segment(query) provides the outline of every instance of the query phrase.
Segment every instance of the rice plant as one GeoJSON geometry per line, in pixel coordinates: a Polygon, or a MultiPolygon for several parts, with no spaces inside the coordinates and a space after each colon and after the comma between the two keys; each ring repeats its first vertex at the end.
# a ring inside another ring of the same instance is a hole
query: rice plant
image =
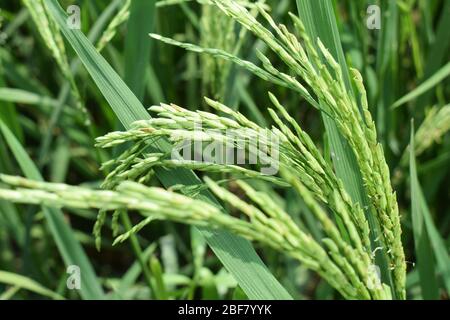
{"type": "Polygon", "coordinates": [[[380,1],[381,16],[367,16],[369,3],[318,0],[266,1],[209,0],[205,1],[81,1],[81,30],[70,27],[64,1],[51,0],[25,1],[19,5],[1,5],[0,16],[6,19],[6,45],[0,49],[0,136],[2,155],[0,162],[0,248],[0,294],[4,299],[46,297],[52,299],[239,299],[449,299],[450,283],[448,244],[448,131],[450,127],[448,97],[448,40],[445,36],[449,1],[380,1]],[[56,62],[48,74],[38,75],[26,58],[37,51],[36,65],[50,67],[49,60],[56,62]],[[74,291],[66,280],[73,265],[82,271],[80,287],[74,291]],[[29,39],[34,41],[30,50],[12,54],[14,46],[29,39]],[[370,29],[368,20],[380,18],[380,28],[370,29]],[[20,253],[15,259],[13,253],[16,247],[20,253]],[[412,18],[419,14],[422,24],[412,18]]]}

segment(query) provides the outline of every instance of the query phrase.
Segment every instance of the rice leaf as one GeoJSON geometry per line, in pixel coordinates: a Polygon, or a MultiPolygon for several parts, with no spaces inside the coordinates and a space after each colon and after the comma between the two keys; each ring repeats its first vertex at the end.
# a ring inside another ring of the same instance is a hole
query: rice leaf
{"type": "Polygon", "coordinates": [[[146,83],[146,66],[149,60],[151,46],[151,41],[148,41],[148,35],[152,30],[154,22],[155,12],[155,0],[135,0],[131,2],[130,17],[128,21],[125,48],[125,73],[124,78],[125,82],[138,98],[142,100],[146,83]]]}
{"type": "Polygon", "coordinates": [[[377,47],[376,64],[375,68],[378,85],[376,90],[377,96],[376,104],[374,101],[373,111],[376,117],[377,131],[379,137],[379,141],[385,146],[389,146],[391,142],[389,135],[389,130],[395,130],[395,116],[389,108],[393,103],[398,95],[397,94],[398,81],[397,76],[397,67],[399,64],[398,57],[399,27],[399,9],[395,1],[384,0],[379,3],[383,13],[381,23],[383,27],[377,31],[379,34],[377,47]]]}
{"type": "Polygon", "coordinates": [[[417,266],[419,274],[421,291],[423,299],[438,299],[439,293],[435,272],[435,263],[432,250],[427,231],[424,225],[423,211],[423,197],[418,188],[417,176],[414,176],[416,169],[415,165],[414,144],[414,140],[412,137],[410,149],[411,191],[411,215],[414,237],[417,266]]]}
{"type": "MultiPolygon", "coordinates": [[[[36,105],[46,105],[54,107],[57,106],[57,101],[49,97],[39,95],[35,93],[20,89],[3,87],[4,88],[0,88],[0,101],[4,101],[23,104],[36,105]]],[[[1,108],[0,109],[3,109],[3,105],[1,108]]]]}
{"type": "Polygon", "coordinates": [[[447,293],[450,293],[450,258],[445,243],[437,230],[430,213],[418,179],[415,156],[414,139],[414,128],[412,123],[410,145],[410,168],[411,190],[411,202],[413,229],[420,283],[422,290],[422,295],[424,299],[439,299],[439,289],[436,276],[439,272],[441,274],[447,293]]]}
{"type": "MultiPolygon", "coordinates": [[[[443,1],[443,6],[439,22],[437,24],[436,36],[427,56],[425,64],[424,79],[427,79],[439,70],[446,57],[448,58],[448,50],[450,46],[450,38],[448,35],[448,30],[450,30],[450,19],[448,19],[450,12],[450,1],[443,1]]],[[[418,99],[414,110],[416,115],[422,115],[425,108],[429,106],[432,95],[432,91],[428,91],[421,95],[418,99]]]]}
{"type": "Polygon", "coordinates": [[[434,87],[443,81],[443,80],[450,75],[450,61],[442,67],[435,73],[430,77],[413,90],[407,94],[396,101],[392,106],[392,108],[396,108],[420,96],[434,87]]]}
{"type": "Polygon", "coordinates": [[[52,299],[58,300],[62,300],[65,298],[60,295],[46,288],[40,284],[33,280],[27,277],[17,274],[9,272],[4,271],[0,271],[0,282],[8,285],[15,286],[22,289],[25,289],[43,296],[48,297],[52,299]]]}

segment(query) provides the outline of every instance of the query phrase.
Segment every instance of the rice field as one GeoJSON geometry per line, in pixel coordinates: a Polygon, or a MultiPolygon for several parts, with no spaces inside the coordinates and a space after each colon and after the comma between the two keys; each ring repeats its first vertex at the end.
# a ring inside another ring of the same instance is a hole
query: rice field
{"type": "Polygon", "coordinates": [[[107,300],[449,300],[450,296],[450,171],[450,98],[449,0],[350,1],[306,0],[77,0],[0,1],[0,300],[66,299],[107,300]]]}

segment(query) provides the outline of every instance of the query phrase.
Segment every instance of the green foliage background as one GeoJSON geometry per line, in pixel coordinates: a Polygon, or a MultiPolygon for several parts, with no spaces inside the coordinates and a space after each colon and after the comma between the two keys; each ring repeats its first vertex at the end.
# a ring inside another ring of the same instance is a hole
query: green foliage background
{"type": "MultiPolygon", "coordinates": [[[[156,41],[147,35],[152,32],[181,41],[224,50],[258,64],[255,48],[265,52],[264,45],[215,8],[198,1],[106,1],[100,0],[58,1],[63,9],[75,3],[81,8],[81,30],[103,55],[106,72],[95,77],[95,70],[104,66],[91,59],[92,54],[81,38],[60,32],[50,13],[34,15],[30,1],[0,1],[0,172],[34,179],[95,187],[99,186],[107,173],[100,169],[100,163],[117,155],[118,150],[102,150],[94,147],[95,137],[129,126],[132,121],[148,117],[143,108],[162,102],[174,103],[192,110],[210,110],[202,97],[207,96],[220,100],[262,126],[273,125],[267,109],[270,104],[266,91],[272,91],[320,148],[328,161],[332,161],[336,145],[332,131],[318,112],[291,90],[265,82],[233,64],[156,41]],[[130,90],[122,90],[114,71],[122,78],[130,90]],[[103,78],[111,81],[113,90],[103,83],[103,78]],[[77,42],[85,51],[76,50],[77,42]],[[64,52],[59,42],[65,41],[64,52]]],[[[337,56],[342,46],[340,63],[358,69],[363,76],[371,110],[391,173],[393,188],[397,192],[403,232],[403,243],[408,264],[407,299],[448,299],[449,271],[446,265],[450,243],[449,170],[450,156],[449,84],[450,0],[354,1],[308,1],[266,0],[275,20],[291,27],[288,12],[296,13],[325,42],[331,45],[338,34],[340,41],[335,44],[337,56]],[[376,3],[381,9],[381,30],[371,30],[366,27],[367,7],[376,3]],[[331,32],[330,16],[324,15],[326,7],[336,18],[336,34],[331,32]],[[411,138],[411,118],[417,131],[411,138]],[[424,237],[420,226],[426,229],[424,237]]],[[[213,238],[208,231],[169,222],[156,221],[123,244],[112,246],[112,233],[106,228],[101,251],[97,252],[91,231],[97,215],[94,210],[61,209],[12,204],[0,199],[0,299],[64,298],[77,299],[213,299],[254,298],[337,299],[342,298],[326,283],[299,263],[268,248],[254,244],[260,260],[248,242],[228,234],[213,238]],[[83,272],[82,291],[72,291],[66,288],[66,265],[78,264],[83,272]],[[253,277],[240,267],[249,261],[235,261],[226,256],[245,254],[256,266],[258,277],[253,277]]],[[[279,193],[263,183],[259,186],[285,207],[297,222],[306,224],[314,233],[315,223],[302,200],[291,192],[279,193]]],[[[158,172],[151,185],[168,187],[177,183],[191,184],[196,178],[189,170],[158,172]]],[[[267,52],[276,67],[288,72],[272,53],[267,52]]],[[[123,221],[124,225],[135,223],[137,217],[130,215],[131,221],[123,221]]]]}

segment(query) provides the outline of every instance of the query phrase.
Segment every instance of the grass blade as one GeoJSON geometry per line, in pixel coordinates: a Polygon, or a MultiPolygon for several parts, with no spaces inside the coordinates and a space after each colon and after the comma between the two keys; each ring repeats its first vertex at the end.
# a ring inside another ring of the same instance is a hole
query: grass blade
{"type": "Polygon", "coordinates": [[[429,78],[422,83],[416,88],[401,98],[396,101],[392,106],[392,108],[396,108],[420,96],[437,85],[443,80],[450,75],[450,62],[449,62],[441,68],[429,78]]]}
{"type": "Polygon", "coordinates": [[[443,278],[444,285],[448,293],[450,293],[450,258],[445,243],[437,230],[432,218],[418,180],[415,157],[414,138],[414,128],[412,123],[410,145],[410,168],[411,190],[411,197],[412,217],[415,245],[416,243],[416,253],[420,282],[422,290],[422,295],[424,299],[439,299],[439,291],[436,276],[438,270],[443,278]]]}
{"type": "Polygon", "coordinates": [[[414,158],[415,157],[414,153],[413,138],[411,142],[410,155],[411,185],[411,215],[414,237],[416,257],[416,264],[418,269],[421,289],[423,298],[433,300],[439,298],[439,292],[435,272],[435,263],[427,231],[424,225],[422,195],[418,185],[417,177],[413,176],[416,170],[414,158]]]}
{"type": "MultiPolygon", "coordinates": [[[[0,101],[13,102],[13,103],[35,105],[39,105],[39,104],[51,106],[53,107],[57,105],[57,101],[49,97],[43,96],[39,96],[41,95],[35,93],[20,89],[3,87],[4,88],[0,88],[0,101]]],[[[2,107],[0,110],[4,108],[2,107]]]]}
{"type": "Polygon", "coordinates": [[[155,10],[155,0],[135,0],[131,2],[130,17],[128,21],[125,48],[125,74],[124,78],[125,82],[134,93],[139,100],[143,98],[146,81],[146,66],[148,63],[150,55],[151,43],[148,38],[148,35],[152,30],[154,22],[155,10]]]}
{"type": "Polygon", "coordinates": [[[378,85],[376,90],[377,98],[373,106],[373,112],[376,116],[377,131],[380,142],[385,146],[386,153],[390,151],[388,147],[390,141],[389,132],[395,130],[396,118],[389,108],[394,102],[397,96],[397,88],[399,82],[397,78],[397,70],[399,63],[397,55],[399,50],[398,46],[400,29],[399,26],[399,10],[396,2],[385,0],[380,2],[383,13],[381,23],[383,26],[378,32],[377,56],[375,64],[375,68],[378,85]]]}
{"type": "Polygon", "coordinates": [[[52,299],[59,300],[63,300],[64,298],[58,294],[44,287],[35,281],[27,277],[13,273],[8,272],[4,271],[0,271],[0,283],[4,283],[10,285],[15,286],[19,288],[28,290],[43,296],[48,297],[52,299]]]}
{"type": "MultiPolygon", "coordinates": [[[[81,31],[69,29],[66,24],[66,16],[56,0],[46,0],[52,16],[56,21],[64,35],[72,46],[95,82],[125,128],[129,128],[133,121],[151,118],[140,102],[117,74],[86,38],[81,31]]],[[[248,241],[224,231],[202,229],[202,233],[212,249],[230,273],[234,276],[250,299],[290,299],[290,296],[268,270],[248,241]]],[[[176,184],[192,185],[202,183],[192,171],[181,169],[169,171],[159,169],[156,173],[159,179],[167,187],[176,184]]],[[[163,142],[159,142],[153,146],[164,151],[170,150],[170,144],[163,142]]],[[[204,193],[203,197],[217,203],[210,193],[204,193]]]]}
{"type": "MultiPolygon", "coordinates": [[[[448,19],[450,12],[450,1],[444,1],[441,16],[439,22],[437,25],[436,36],[427,56],[424,73],[424,80],[432,76],[440,67],[445,60],[446,55],[448,59],[448,49],[450,46],[450,38],[448,35],[448,30],[450,30],[450,19],[448,19]]],[[[430,106],[430,100],[432,97],[432,92],[429,91],[420,96],[416,104],[415,114],[421,116],[426,107],[430,106]]]]}

